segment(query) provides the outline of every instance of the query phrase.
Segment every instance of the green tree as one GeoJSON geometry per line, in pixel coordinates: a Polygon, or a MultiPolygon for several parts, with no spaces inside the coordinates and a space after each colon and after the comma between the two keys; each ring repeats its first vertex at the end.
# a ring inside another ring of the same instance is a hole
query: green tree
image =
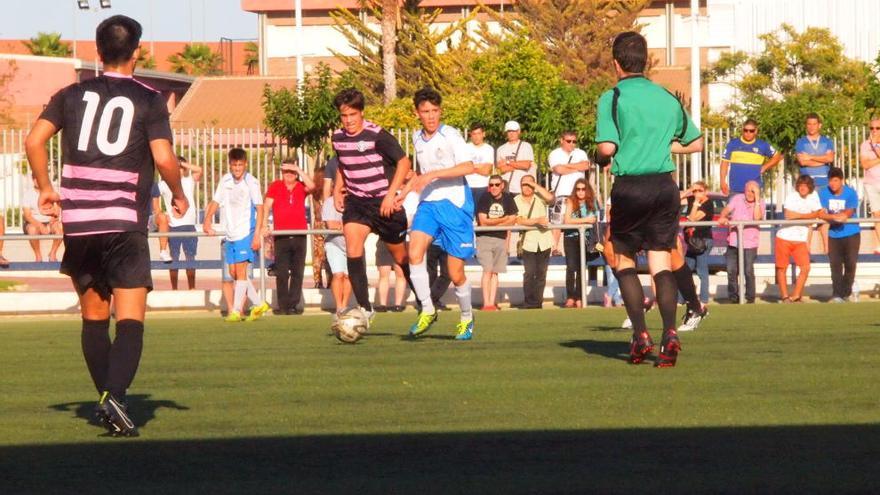
{"type": "Polygon", "coordinates": [[[173,72],[194,75],[218,75],[222,74],[221,66],[222,62],[222,56],[218,53],[212,51],[208,45],[197,43],[193,44],[186,44],[182,51],[168,57],[167,61],[171,64],[173,72]]]}
{"type": "Polygon", "coordinates": [[[252,41],[250,41],[245,44],[244,50],[245,54],[244,65],[246,66],[248,75],[256,74],[259,63],[259,47],[257,43],[252,41]]]}
{"type": "Polygon", "coordinates": [[[56,32],[47,33],[45,32],[38,32],[37,36],[32,38],[28,41],[23,41],[24,46],[34,55],[56,57],[70,57],[72,52],[70,43],[61,41],[61,34],[56,32]]]}
{"type": "Polygon", "coordinates": [[[146,47],[141,47],[137,60],[137,66],[143,68],[143,69],[154,70],[156,69],[156,63],[155,58],[149,51],[146,47]]]}

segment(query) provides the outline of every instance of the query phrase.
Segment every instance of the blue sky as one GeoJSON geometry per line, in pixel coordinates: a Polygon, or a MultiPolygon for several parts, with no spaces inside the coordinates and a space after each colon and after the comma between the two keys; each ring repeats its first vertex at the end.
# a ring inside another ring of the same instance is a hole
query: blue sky
{"type": "Polygon", "coordinates": [[[24,39],[32,37],[38,32],[61,32],[64,39],[72,39],[76,29],[77,39],[93,39],[96,26],[100,21],[112,15],[123,14],[134,18],[142,24],[144,29],[143,41],[185,41],[219,41],[220,37],[253,39],[257,37],[257,14],[241,11],[240,0],[111,0],[112,9],[98,10],[99,0],[89,0],[93,11],[81,11],[76,6],[76,0],[2,0],[4,22],[0,23],[0,39],[24,39]]]}

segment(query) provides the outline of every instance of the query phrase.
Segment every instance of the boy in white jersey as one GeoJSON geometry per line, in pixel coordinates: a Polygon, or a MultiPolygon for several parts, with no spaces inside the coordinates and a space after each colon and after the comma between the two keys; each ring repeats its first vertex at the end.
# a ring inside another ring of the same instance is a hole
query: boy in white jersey
{"type": "Polygon", "coordinates": [[[474,255],[473,201],[464,177],[473,172],[473,165],[467,145],[458,130],[441,124],[441,96],[433,88],[423,88],[414,95],[414,106],[423,128],[414,134],[414,147],[421,174],[411,181],[399,198],[401,203],[410,189],[420,193],[420,201],[412,223],[408,253],[412,286],[422,308],[417,321],[410,329],[410,336],[416,337],[426,332],[437,319],[437,312],[431,299],[429,280],[425,259],[428,248],[435,240],[447,254],[449,272],[461,310],[461,320],[457,327],[456,340],[471,340],[474,327],[471,300],[471,287],[464,273],[464,261],[474,255]]]}
{"type": "Polygon", "coordinates": [[[235,281],[233,303],[226,321],[233,322],[241,321],[245,296],[249,299],[253,306],[246,321],[253,321],[261,317],[269,308],[268,303],[259,299],[259,295],[248,276],[248,264],[254,261],[254,251],[260,249],[260,237],[255,235],[256,225],[263,225],[262,193],[259,183],[255,177],[246,172],[247,162],[246,152],[240,148],[232,148],[228,155],[230,172],[222,177],[211,201],[206,208],[203,231],[211,236],[215,234],[212,224],[213,214],[220,208],[221,220],[225,233],[224,252],[229,271],[235,281]]]}

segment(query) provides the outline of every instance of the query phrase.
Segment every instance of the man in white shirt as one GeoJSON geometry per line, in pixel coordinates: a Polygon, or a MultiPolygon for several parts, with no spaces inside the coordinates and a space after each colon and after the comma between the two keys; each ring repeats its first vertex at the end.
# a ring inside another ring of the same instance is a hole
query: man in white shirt
{"type": "MultiPolygon", "coordinates": [[[[776,280],[780,291],[780,303],[800,302],[803,290],[810,271],[810,250],[808,245],[810,230],[810,226],[798,225],[781,228],[776,234],[775,245],[776,280]],[[792,293],[789,297],[786,279],[786,272],[790,261],[791,257],[800,270],[792,293]]],[[[796,194],[789,194],[784,203],[785,220],[817,219],[822,209],[818,194],[814,191],[814,179],[808,175],[801,175],[797,180],[795,186],[796,194]]]]}
{"type": "Polygon", "coordinates": [[[441,96],[433,88],[423,88],[414,95],[414,107],[423,127],[413,135],[416,157],[422,173],[407,184],[397,203],[402,203],[410,190],[421,192],[420,201],[412,223],[408,253],[412,286],[421,307],[417,322],[409,329],[410,336],[417,337],[427,331],[437,319],[437,310],[431,298],[431,290],[425,257],[430,245],[436,242],[447,254],[448,269],[461,310],[461,317],[455,340],[471,340],[474,327],[471,300],[471,287],[464,273],[465,260],[474,256],[474,229],[473,225],[474,205],[464,177],[473,172],[473,164],[466,143],[457,130],[441,123],[441,96]]]}
{"type": "Polygon", "coordinates": [[[521,140],[521,128],[518,122],[512,120],[505,123],[505,131],[507,142],[498,147],[496,151],[496,161],[499,172],[507,183],[511,194],[515,195],[521,193],[521,180],[526,175],[535,176],[537,171],[534,159],[534,153],[531,145],[527,142],[521,140]]]}
{"type": "Polygon", "coordinates": [[[489,178],[493,171],[495,159],[495,151],[493,147],[485,142],[485,130],[482,123],[473,124],[469,132],[470,141],[467,145],[471,155],[471,160],[474,165],[474,173],[467,175],[466,179],[472,195],[473,203],[477,204],[481,196],[487,191],[489,178]]]}
{"type": "Polygon", "coordinates": [[[247,154],[242,148],[232,148],[228,155],[230,172],[222,177],[211,201],[206,208],[203,231],[211,236],[217,234],[212,225],[212,217],[219,207],[221,215],[221,223],[225,232],[223,247],[226,261],[230,273],[235,282],[233,304],[226,319],[229,322],[241,322],[245,296],[249,299],[253,306],[246,321],[253,321],[260,318],[269,308],[268,302],[260,302],[259,295],[248,276],[248,264],[253,262],[255,250],[260,248],[260,237],[255,235],[256,227],[263,224],[262,193],[258,180],[247,172],[247,154]]]}
{"type": "MultiPolygon", "coordinates": [[[[38,203],[39,191],[36,180],[32,178],[34,187],[24,193],[22,208],[22,213],[24,224],[23,232],[28,235],[42,235],[55,234],[59,235],[63,234],[60,218],[60,209],[56,204],[53,208],[54,212],[52,216],[41,213],[38,203]]],[[[49,254],[49,262],[58,262],[57,252],[62,242],[61,238],[52,240],[52,245],[49,254]]],[[[40,241],[35,239],[29,242],[34,253],[36,262],[43,262],[40,246],[40,241]]]]}
{"type": "MultiPolygon", "coordinates": [[[[577,133],[572,130],[565,130],[560,137],[560,146],[552,151],[548,157],[548,163],[552,171],[551,180],[551,191],[555,194],[556,200],[550,211],[550,223],[558,225],[564,223],[565,202],[572,193],[575,183],[580,177],[589,181],[589,171],[591,164],[587,155],[584,151],[577,147],[577,133]]],[[[553,256],[560,253],[559,244],[561,231],[555,228],[552,232],[553,238],[553,256]]]]}
{"type": "MultiPolygon", "coordinates": [[[[183,156],[178,155],[181,178],[181,186],[190,205],[194,205],[180,218],[168,215],[170,232],[196,232],[196,205],[194,193],[195,185],[199,182],[202,170],[199,166],[188,163],[183,156]]],[[[179,262],[181,249],[183,251],[186,261],[194,261],[198,244],[198,237],[170,237],[168,241],[172,262],[179,262]]],[[[172,193],[166,181],[160,181],[158,185],[165,207],[165,211],[172,211],[172,193]]],[[[186,273],[188,289],[192,291],[195,287],[195,268],[187,268],[186,273]]],[[[170,281],[173,290],[178,290],[178,269],[174,268],[169,270],[170,281]]]]}

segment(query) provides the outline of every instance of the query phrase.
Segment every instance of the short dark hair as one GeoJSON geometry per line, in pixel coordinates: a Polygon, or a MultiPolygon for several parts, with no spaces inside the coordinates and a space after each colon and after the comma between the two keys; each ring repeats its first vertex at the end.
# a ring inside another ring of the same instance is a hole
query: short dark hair
{"type": "Polygon", "coordinates": [[[228,159],[230,162],[234,161],[243,160],[247,161],[247,154],[245,150],[239,147],[236,147],[229,150],[228,155],[228,159]]]}
{"type": "Polygon", "coordinates": [[[342,106],[347,106],[363,112],[365,105],[365,98],[362,92],[354,88],[347,88],[339,92],[334,98],[333,102],[336,109],[340,111],[342,106]]]}
{"type": "Polygon", "coordinates": [[[831,167],[829,170],[827,175],[828,179],[837,178],[844,180],[844,174],[842,169],[838,167],[831,167]]]}
{"type": "Polygon", "coordinates": [[[485,131],[485,125],[482,123],[478,122],[470,125],[469,133],[475,130],[481,130],[485,131]]]}
{"type": "Polygon", "coordinates": [[[795,186],[796,191],[800,185],[803,184],[807,185],[810,193],[812,193],[815,189],[815,184],[814,180],[811,176],[807,175],[800,175],[796,181],[795,186]]]}
{"type": "Polygon", "coordinates": [[[613,42],[612,53],[614,60],[617,61],[623,71],[629,73],[640,73],[644,72],[647,62],[648,53],[646,40],[641,34],[631,31],[622,33],[616,36],[613,42]]]}
{"type": "Polygon", "coordinates": [[[574,130],[569,129],[562,131],[559,138],[563,138],[567,136],[577,136],[577,132],[574,130]]]}
{"type": "Polygon", "coordinates": [[[502,176],[498,174],[494,174],[489,176],[488,181],[492,181],[494,179],[500,180],[503,184],[505,182],[502,176]]]}
{"type": "Polygon", "coordinates": [[[102,61],[107,65],[118,65],[129,61],[138,47],[142,33],[142,27],[135,19],[122,15],[114,15],[101,22],[96,29],[96,42],[97,50],[102,61]]]}
{"type": "Polygon", "coordinates": [[[816,119],[819,123],[823,123],[821,118],[818,114],[814,112],[811,112],[807,114],[805,118],[805,122],[811,119],[816,119]]]}
{"type": "Polygon", "coordinates": [[[743,125],[744,128],[745,126],[750,124],[756,127],[757,128],[758,127],[758,123],[755,119],[751,118],[747,118],[742,125],[743,125]]]}
{"type": "Polygon", "coordinates": [[[442,96],[434,88],[428,87],[423,87],[414,93],[413,100],[414,105],[417,109],[423,102],[427,102],[440,107],[442,103],[442,96]]]}

